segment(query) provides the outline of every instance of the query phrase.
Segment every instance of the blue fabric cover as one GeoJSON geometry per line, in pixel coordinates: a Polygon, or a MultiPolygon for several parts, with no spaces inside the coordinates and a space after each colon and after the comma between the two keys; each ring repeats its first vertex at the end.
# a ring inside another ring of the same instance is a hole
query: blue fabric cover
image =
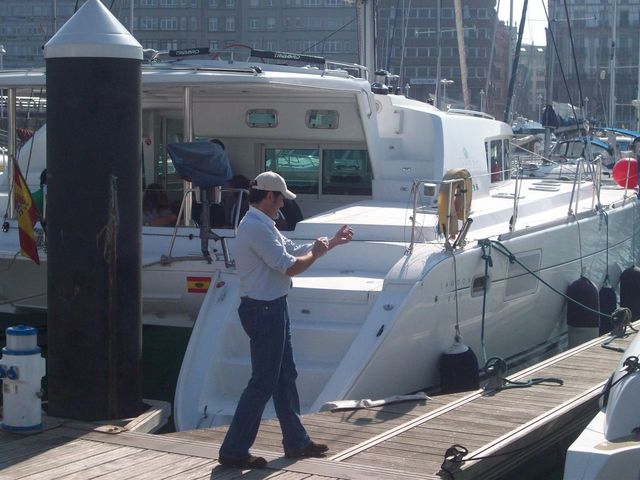
{"type": "Polygon", "coordinates": [[[226,151],[219,145],[215,143],[204,141],[197,142],[168,144],[167,148],[168,152],[178,173],[184,180],[191,181],[194,186],[206,188],[216,186],[223,186],[232,176],[232,172],[226,151]]]}

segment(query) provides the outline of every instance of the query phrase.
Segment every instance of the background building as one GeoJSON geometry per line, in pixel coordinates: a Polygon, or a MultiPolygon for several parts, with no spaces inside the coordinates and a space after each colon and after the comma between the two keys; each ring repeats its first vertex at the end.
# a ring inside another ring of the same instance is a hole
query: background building
{"type": "MultiPolygon", "coordinates": [[[[637,128],[637,111],[632,102],[640,97],[639,73],[640,35],[638,28],[640,21],[640,9],[637,2],[626,0],[601,0],[585,2],[578,0],[567,1],[567,6],[575,48],[575,61],[572,54],[570,39],[563,0],[549,0],[549,9],[552,20],[551,27],[559,52],[559,57],[565,76],[564,80],[555,58],[553,81],[553,99],[562,102],[571,102],[575,105],[580,105],[580,85],[588,117],[598,125],[609,125],[610,109],[613,103],[613,126],[637,128]],[[614,12],[616,19],[616,61],[614,95],[614,102],[610,101],[611,86],[610,82],[612,70],[610,61],[614,39],[614,12]],[[578,78],[575,65],[578,65],[578,78]]],[[[550,38],[546,44],[552,45],[550,38]]]]}
{"type": "Polygon", "coordinates": [[[546,47],[531,45],[522,45],[520,53],[519,64],[514,91],[515,93],[512,102],[512,108],[514,112],[514,116],[521,116],[539,122],[541,121],[541,114],[545,106],[546,62],[546,47]]]}
{"type": "MultiPolygon", "coordinates": [[[[292,51],[321,55],[340,61],[357,62],[356,20],[355,9],[343,0],[134,0],[133,34],[145,48],[165,50],[207,46],[216,51],[223,51],[233,45],[242,45],[259,49],[292,51]]],[[[42,47],[54,33],[74,12],[76,0],[1,0],[0,5],[0,43],[7,50],[3,57],[4,68],[18,68],[44,66],[42,47]]],[[[131,23],[131,0],[102,0],[128,29],[131,23]]]]}
{"type": "MultiPolygon", "coordinates": [[[[463,106],[461,75],[453,0],[441,0],[440,19],[440,48],[438,48],[438,13],[437,2],[433,0],[413,0],[409,2],[394,0],[378,0],[379,15],[378,62],[379,66],[400,76],[401,85],[410,85],[410,97],[425,99],[435,94],[436,81],[446,79],[454,83],[447,82],[446,90],[447,102],[456,107],[463,106]],[[441,72],[438,80],[437,63],[438,54],[441,59],[441,72]]],[[[508,54],[508,28],[496,18],[495,0],[464,0],[462,6],[463,28],[471,108],[480,109],[482,101],[485,111],[502,118],[506,93],[508,54]]]]}

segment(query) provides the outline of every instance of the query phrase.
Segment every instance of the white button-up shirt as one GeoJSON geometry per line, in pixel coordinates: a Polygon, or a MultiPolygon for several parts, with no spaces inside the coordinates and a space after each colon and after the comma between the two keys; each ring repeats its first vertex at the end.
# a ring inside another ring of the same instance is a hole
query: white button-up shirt
{"type": "Polygon", "coordinates": [[[309,251],[313,244],[298,245],[282,235],[275,227],[275,222],[259,209],[251,206],[238,227],[236,239],[235,258],[237,270],[240,278],[240,295],[249,297],[253,299],[269,301],[283,296],[287,294],[291,285],[291,279],[286,273],[287,269],[294,265],[296,261],[295,257],[303,255],[309,251]]]}

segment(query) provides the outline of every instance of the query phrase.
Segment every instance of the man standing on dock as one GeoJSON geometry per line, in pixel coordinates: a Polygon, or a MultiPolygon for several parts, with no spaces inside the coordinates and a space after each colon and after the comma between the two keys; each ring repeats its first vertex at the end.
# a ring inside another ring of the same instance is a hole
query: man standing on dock
{"type": "Polygon", "coordinates": [[[291,284],[291,277],[304,272],[320,257],[333,247],[350,242],[353,236],[353,230],[345,224],[331,239],[323,237],[310,244],[297,245],[285,237],[276,229],[274,220],[285,199],[293,200],[296,196],[287,189],[286,181],[277,173],[268,171],[258,175],[252,183],[249,198],[250,208],[240,224],[236,238],[236,260],[240,283],[241,302],[238,311],[241,323],[250,340],[252,375],[240,398],[234,417],[221,447],[218,460],[221,465],[245,469],[262,468],[267,464],[266,458],[250,455],[249,449],[255,440],[266,403],[272,397],[282,432],[285,456],[291,458],[324,456],[329,447],[311,440],[300,419],[300,405],[296,382],[297,375],[291,342],[290,323],[286,298],[291,284]]]}

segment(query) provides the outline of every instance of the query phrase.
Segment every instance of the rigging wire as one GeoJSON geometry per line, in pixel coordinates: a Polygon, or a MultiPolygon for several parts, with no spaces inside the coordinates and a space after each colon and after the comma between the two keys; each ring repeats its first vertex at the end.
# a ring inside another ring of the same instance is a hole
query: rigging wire
{"type": "Polygon", "coordinates": [[[569,100],[569,104],[571,105],[576,125],[579,130],[579,124],[575,107],[570,90],[568,84],[566,76],[563,68],[554,34],[552,28],[550,28],[551,23],[546,6],[545,6],[543,1],[542,6],[544,10],[546,19],[549,26],[548,31],[553,45],[564,86],[569,100]]]}
{"type": "Polygon", "coordinates": [[[299,53],[305,53],[310,51],[318,45],[324,42],[330,38],[337,33],[338,33],[353,23],[357,21],[357,17],[351,20],[345,24],[341,27],[335,30],[328,35],[324,37],[314,44],[303,50],[299,53]]]}
{"type": "Polygon", "coordinates": [[[563,1],[565,12],[566,20],[569,36],[573,61],[576,75],[577,83],[579,92],[580,108],[584,107],[583,93],[581,84],[579,71],[577,63],[577,59],[575,53],[575,49],[574,40],[571,27],[571,21],[570,21],[568,8],[566,0],[563,1]]]}

